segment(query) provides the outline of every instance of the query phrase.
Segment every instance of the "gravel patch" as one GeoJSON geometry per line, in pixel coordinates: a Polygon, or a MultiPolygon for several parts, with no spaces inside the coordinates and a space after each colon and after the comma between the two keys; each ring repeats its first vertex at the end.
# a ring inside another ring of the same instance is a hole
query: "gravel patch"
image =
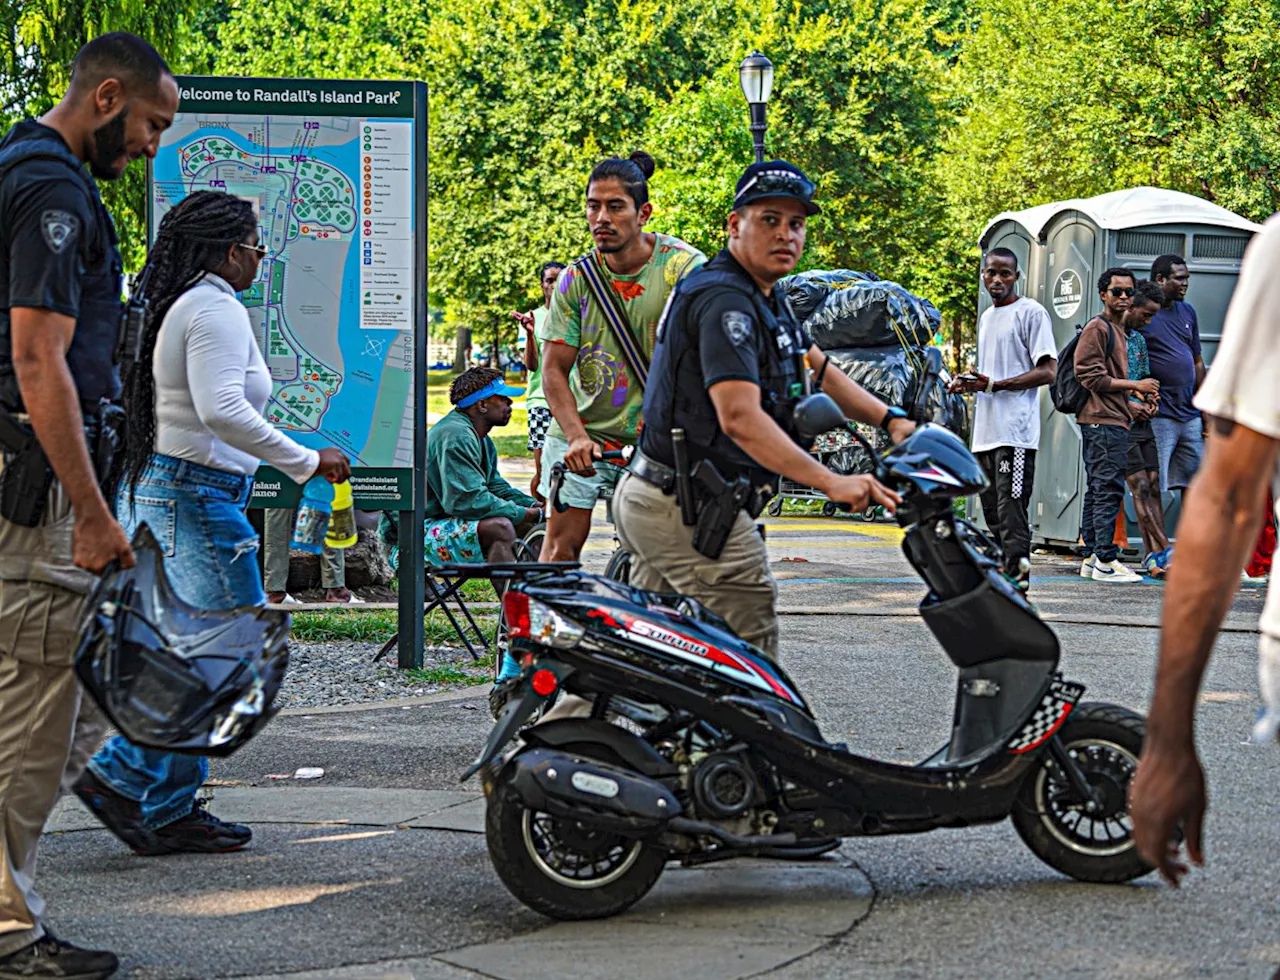
{"type": "MultiPolygon", "coordinates": [[[[430,681],[413,671],[402,671],[396,666],[394,650],[377,664],[373,660],[382,644],[349,641],[304,643],[290,643],[290,662],[284,683],[274,703],[279,708],[320,707],[376,702],[389,699],[424,695],[471,686],[460,679],[430,681]]],[[[463,673],[476,679],[471,683],[484,683],[492,679],[491,667],[474,662],[465,649],[429,645],[424,651],[424,671],[445,668],[463,673]]]]}

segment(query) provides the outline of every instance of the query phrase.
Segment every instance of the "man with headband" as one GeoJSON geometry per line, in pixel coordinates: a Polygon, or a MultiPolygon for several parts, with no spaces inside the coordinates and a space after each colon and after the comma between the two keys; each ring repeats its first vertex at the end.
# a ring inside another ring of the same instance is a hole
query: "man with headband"
{"type": "MultiPolygon", "coordinates": [[[[513,546],[517,539],[543,517],[535,499],[513,487],[498,474],[496,448],[489,435],[491,429],[509,424],[513,398],[524,394],[523,389],[506,386],[502,371],[479,366],[463,373],[450,385],[449,396],[454,409],[429,429],[427,440],[427,486],[424,527],[424,557],[427,565],[464,564],[514,561],[513,546]]],[[[394,539],[394,526],[384,515],[380,530],[385,539],[394,539]]],[[[398,565],[398,550],[393,550],[393,565],[398,565]]]]}

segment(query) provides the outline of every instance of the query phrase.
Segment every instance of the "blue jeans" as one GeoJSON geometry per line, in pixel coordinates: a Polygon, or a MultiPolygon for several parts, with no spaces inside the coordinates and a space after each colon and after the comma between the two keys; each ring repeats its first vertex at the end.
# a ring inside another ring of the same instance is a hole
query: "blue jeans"
{"type": "Polygon", "coordinates": [[[1118,550],[1114,542],[1115,524],[1123,502],[1129,437],[1128,429],[1119,425],[1081,424],[1086,481],[1082,515],[1082,537],[1087,551],[1105,564],[1117,559],[1118,550]]]}
{"type": "Polygon", "coordinates": [[[1151,427],[1155,438],[1158,458],[1161,490],[1186,489],[1200,465],[1203,455],[1203,420],[1198,414],[1193,418],[1188,420],[1179,420],[1157,416],[1151,420],[1151,427]]]}
{"type": "MultiPolygon", "coordinates": [[[[177,595],[190,604],[207,609],[225,609],[263,604],[265,596],[257,561],[258,539],[245,514],[253,479],[155,453],[135,488],[122,486],[116,501],[117,516],[130,536],[141,523],[148,524],[165,555],[165,570],[177,595]]],[[[175,754],[136,746],[116,735],[88,763],[95,775],[118,793],[139,804],[145,825],[154,830],[191,813],[197,792],[209,774],[207,758],[175,754]]]]}

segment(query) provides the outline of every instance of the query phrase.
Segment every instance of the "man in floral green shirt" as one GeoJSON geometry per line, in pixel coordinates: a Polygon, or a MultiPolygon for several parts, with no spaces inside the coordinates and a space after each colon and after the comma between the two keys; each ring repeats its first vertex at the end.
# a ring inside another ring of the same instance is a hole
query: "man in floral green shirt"
{"type": "MultiPolygon", "coordinates": [[[[622,469],[599,459],[602,450],[636,445],[644,389],[630,368],[619,341],[591,293],[579,259],[560,274],[542,337],[543,391],[554,418],[544,441],[541,494],[550,494],[550,469],[561,460],[568,470],[559,496],[568,509],[561,514],[549,507],[547,532],[541,557],[545,561],[577,561],[590,530],[591,512],[601,491],[613,488],[622,469]]],[[[604,272],[605,287],[613,289],[621,303],[633,338],[647,359],[652,354],[656,329],[672,289],[690,271],[705,262],[704,254],[675,237],[642,231],[652,212],[646,181],[655,168],[651,157],[639,150],[628,159],[611,158],[595,166],[587,186],[587,219],[604,272]]]]}

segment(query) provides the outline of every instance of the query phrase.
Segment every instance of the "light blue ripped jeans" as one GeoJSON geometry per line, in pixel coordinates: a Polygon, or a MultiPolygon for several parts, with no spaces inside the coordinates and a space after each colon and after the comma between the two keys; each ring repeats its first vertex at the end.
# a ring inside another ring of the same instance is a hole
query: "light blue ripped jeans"
{"type": "MultiPolygon", "coordinates": [[[[165,555],[165,572],[180,599],[203,609],[226,609],[263,604],[266,598],[256,557],[260,542],[245,514],[254,478],[215,469],[155,453],[135,488],[122,485],[116,500],[117,517],[130,537],[142,522],[149,526],[165,555]]],[[[208,759],[141,748],[116,735],[90,761],[89,768],[115,791],[140,805],[145,826],[155,830],[192,812],[197,792],[208,775],[208,759]]]]}

